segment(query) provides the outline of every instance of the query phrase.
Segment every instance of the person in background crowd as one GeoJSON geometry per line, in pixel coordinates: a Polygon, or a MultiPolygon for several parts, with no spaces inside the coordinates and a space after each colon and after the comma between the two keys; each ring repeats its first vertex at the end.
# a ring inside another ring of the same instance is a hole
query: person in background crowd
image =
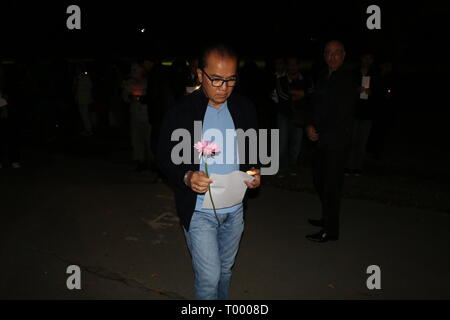
{"type": "MultiPolygon", "coordinates": [[[[291,56],[286,59],[286,75],[276,78],[276,88],[278,104],[277,117],[277,125],[280,135],[280,172],[278,177],[283,177],[286,172],[292,169],[297,163],[300,152],[303,135],[303,127],[305,120],[303,100],[305,97],[306,86],[304,77],[300,72],[300,62],[299,58],[295,56],[291,56]]],[[[290,174],[295,175],[293,171],[290,174]]]]}
{"type": "Polygon", "coordinates": [[[131,143],[133,151],[133,159],[137,164],[136,171],[141,172],[151,168],[153,161],[153,154],[151,148],[151,127],[149,118],[148,105],[144,103],[147,92],[147,84],[146,73],[144,67],[137,63],[132,63],[130,78],[124,82],[124,86],[123,95],[124,101],[128,103],[130,108],[130,129],[131,143]]]}
{"type": "Polygon", "coordinates": [[[381,63],[380,68],[381,68],[378,80],[377,89],[374,96],[375,101],[373,126],[369,140],[369,151],[375,160],[383,160],[387,139],[390,132],[396,121],[396,114],[395,103],[396,89],[395,78],[393,72],[393,65],[391,61],[388,60],[381,63]]]}
{"type": "Polygon", "coordinates": [[[286,72],[286,67],[285,62],[283,57],[276,57],[268,61],[270,62],[266,66],[266,72],[268,73],[269,81],[268,79],[270,90],[269,94],[270,100],[271,111],[270,113],[272,121],[270,123],[269,127],[277,127],[276,116],[278,112],[279,108],[279,100],[276,87],[277,87],[277,83],[278,79],[284,76],[286,72]]]}
{"type": "Polygon", "coordinates": [[[191,93],[198,88],[200,84],[198,78],[197,71],[199,63],[198,58],[192,58],[188,60],[189,68],[189,73],[188,77],[186,81],[186,92],[187,94],[191,93]]]}
{"type": "MultiPolygon", "coordinates": [[[[151,126],[151,149],[153,154],[156,154],[157,150],[157,144],[162,120],[165,113],[169,106],[173,104],[174,98],[171,88],[170,81],[170,77],[171,73],[167,73],[162,67],[160,61],[155,57],[150,57],[143,59],[143,65],[147,82],[146,95],[142,98],[142,102],[148,106],[149,121],[151,126]]],[[[156,165],[152,166],[152,170],[157,170],[156,165]]]]}
{"type": "Polygon", "coordinates": [[[182,97],[182,96],[186,94],[186,88],[188,80],[190,76],[190,72],[189,68],[185,59],[181,58],[178,58],[173,61],[171,68],[171,77],[170,75],[171,90],[175,101],[182,97]]]}
{"type": "Polygon", "coordinates": [[[93,101],[92,94],[92,82],[91,77],[85,65],[83,64],[79,64],[76,69],[76,74],[74,78],[73,88],[76,104],[77,104],[83,127],[82,135],[86,136],[90,136],[93,134],[92,121],[92,117],[90,109],[90,106],[93,101]]]}
{"type": "Polygon", "coordinates": [[[308,219],[309,223],[322,228],[319,232],[305,236],[308,240],[319,242],[335,241],[339,239],[339,221],[340,207],[344,178],[344,170],[351,141],[352,129],[355,106],[358,96],[358,82],[353,71],[344,64],[346,54],[344,46],[340,41],[330,41],[325,45],[324,58],[327,66],[318,76],[313,99],[312,107],[307,118],[306,132],[310,140],[315,142],[315,147],[312,166],[314,186],[320,198],[322,218],[318,220],[308,219]]]}
{"type": "Polygon", "coordinates": [[[369,135],[371,130],[375,105],[374,104],[374,93],[377,80],[373,69],[374,57],[371,53],[361,55],[360,68],[357,77],[362,80],[358,90],[360,95],[356,107],[350,151],[347,164],[346,175],[351,175],[360,176],[363,170],[364,163],[369,135]]]}
{"type": "Polygon", "coordinates": [[[20,157],[20,121],[24,121],[20,118],[18,107],[13,103],[10,102],[15,100],[6,93],[10,90],[10,86],[2,64],[0,64],[0,169],[2,169],[6,159],[7,159],[13,169],[17,169],[21,168],[20,157]]]}

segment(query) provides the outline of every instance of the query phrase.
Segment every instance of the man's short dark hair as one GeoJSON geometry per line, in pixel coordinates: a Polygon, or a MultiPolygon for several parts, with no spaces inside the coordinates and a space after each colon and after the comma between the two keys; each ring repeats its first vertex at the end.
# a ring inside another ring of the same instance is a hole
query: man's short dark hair
{"type": "Polygon", "coordinates": [[[206,46],[201,55],[199,61],[199,68],[202,69],[206,67],[207,62],[207,58],[208,58],[210,54],[215,53],[222,57],[233,58],[237,59],[237,55],[236,53],[231,46],[225,44],[219,43],[221,44],[213,44],[206,46]]]}
{"type": "Polygon", "coordinates": [[[330,40],[326,42],[324,48],[325,48],[331,43],[335,43],[342,47],[343,51],[345,51],[345,46],[342,41],[334,39],[335,40],[330,40]]]}
{"type": "Polygon", "coordinates": [[[298,64],[301,60],[301,59],[297,54],[288,54],[284,59],[286,62],[292,59],[293,59],[294,61],[295,59],[298,64]]]}

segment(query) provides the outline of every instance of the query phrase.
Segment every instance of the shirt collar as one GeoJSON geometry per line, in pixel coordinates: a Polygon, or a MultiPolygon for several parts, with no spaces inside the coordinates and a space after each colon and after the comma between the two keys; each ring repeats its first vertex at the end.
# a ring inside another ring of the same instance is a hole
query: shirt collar
{"type": "Polygon", "coordinates": [[[216,110],[218,114],[227,109],[228,108],[227,105],[227,101],[225,101],[219,108],[215,108],[215,107],[209,104],[208,103],[208,107],[214,110],[215,112],[216,110]]]}

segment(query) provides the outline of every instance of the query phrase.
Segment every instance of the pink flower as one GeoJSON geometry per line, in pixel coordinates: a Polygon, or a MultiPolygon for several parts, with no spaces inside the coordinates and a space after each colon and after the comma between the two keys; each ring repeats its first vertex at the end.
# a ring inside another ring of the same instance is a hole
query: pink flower
{"type": "Polygon", "coordinates": [[[203,140],[200,141],[195,144],[194,143],[194,148],[201,154],[203,153],[205,148],[207,144],[207,142],[203,140]]]}
{"type": "Polygon", "coordinates": [[[208,143],[204,150],[204,154],[207,156],[209,156],[214,155],[220,151],[219,147],[216,144],[212,143],[208,143]]]}
{"type": "MultiPolygon", "coordinates": [[[[194,144],[194,148],[199,152],[199,158],[203,155],[205,158],[205,168],[206,176],[209,177],[208,169],[208,165],[206,159],[207,158],[213,156],[218,153],[220,152],[220,148],[216,144],[209,141],[202,140],[194,144]]],[[[219,226],[221,225],[220,221],[217,215],[214,202],[212,198],[211,190],[209,184],[208,187],[209,193],[213,208],[215,216],[219,226]]]]}
{"type": "Polygon", "coordinates": [[[202,140],[200,141],[194,145],[194,147],[200,154],[200,156],[203,155],[207,157],[210,156],[212,156],[220,152],[220,149],[216,144],[209,141],[206,141],[202,140]]]}

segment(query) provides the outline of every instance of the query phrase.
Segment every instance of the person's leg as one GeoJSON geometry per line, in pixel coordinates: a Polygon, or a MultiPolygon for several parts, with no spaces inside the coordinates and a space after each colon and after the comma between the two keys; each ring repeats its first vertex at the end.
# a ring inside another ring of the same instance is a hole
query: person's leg
{"type": "Polygon", "coordinates": [[[359,146],[360,144],[360,139],[361,133],[360,126],[361,120],[357,119],[356,118],[353,124],[351,142],[346,167],[348,170],[353,171],[357,170],[358,145],[359,146]]]}
{"type": "Polygon", "coordinates": [[[130,127],[131,141],[133,152],[133,160],[137,161],[139,163],[143,163],[145,158],[145,155],[144,150],[142,144],[142,139],[141,128],[140,124],[137,120],[132,118],[130,122],[130,127]]]}
{"type": "Polygon", "coordinates": [[[85,133],[89,133],[88,134],[92,133],[92,127],[90,113],[89,109],[89,105],[88,103],[80,102],[78,104],[79,111],[82,121],[85,133]]]}
{"type": "Polygon", "coordinates": [[[339,236],[339,217],[343,186],[344,178],[344,169],[346,161],[346,150],[342,149],[335,150],[327,150],[324,155],[323,176],[323,194],[322,209],[324,220],[324,228],[326,233],[331,236],[339,236]]]}
{"type": "Polygon", "coordinates": [[[289,153],[288,152],[289,130],[288,125],[288,118],[284,114],[278,113],[277,116],[277,126],[279,130],[279,143],[280,165],[280,171],[283,171],[287,169],[289,160],[288,157],[289,153]]]}
{"type": "Polygon", "coordinates": [[[221,273],[221,265],[219,253],[218,236],[218,227],[216,219],[214,215],[196,211],[193,214],[188,232],[185,231],[186,241],[192,257],[192,263],[195,279],[194,286],[196,299],[203,300],[213,300],[218,299],[218,290],[221,273]]]}
{"type": "Polygon", "coordinates": [[[321,203],[323,203],[323,163],[324,157],[323,150],[322,150],[316,145],[314,148],[312,159],[312,171],[314,188],[318,194],[321,203]]]}
{"type": "Polygon", "coordinates": [[[302,141],[303,135],[303,129],[294,125],[291,122],[290,126],[289,135],[289,165],[292,166],[296,166],[298,162],[298,158],[300,154],[301,150],[302,141]]]}
{"type": "Polygon", "coordinates": [[[150,140],[149,124],[146,122],[139,121],[137,125],[138,129],[138,138],[137,143],[138,141],[137,148],[138,154],[139,159],[138,159],[141,169],[141,170],[145,170],[149,168],[150,161],[149,158],[149,151],[150,145],[149,138],[150,140]]]}
{"type": "Polygon", "coordinates": [[[357,147],[357,154],[355,160],[355,169],[362,172],[364,163],[367,147],[367,143],[371,129],[372,125],[372,121],[370,120],[361,120],[360,123],[360,134],[357,147]]]}
{"type": "Polygon", "coordinates": [[[323,151],[319,148],[317,144],[316,144],[313,151],[312,158],[312,170],[313,184],[316,191],[318,195],[321,206],[321,215],[319,219],[308,219],[309,223],[315,226],[323,226],[324,217],[323,212],[324,205],[323,202],[323,151]]]}
{"type": "Polygon", "coordinates": [[[142,124],[143,126],[143,142],[145,145],[145,152],[146,164],[149,168],[153,168],[154,158],[151,146],[151,125],[147,122],[146,122],[142,124]]]}
{"type": "Polygon", "coordinates": [[[234,264],[236,255],[238,251],[241,238],[244,229],[243,210],[243,206],[241,208],[232,213],[224,214],[224,220],[219,216],[219,220],[223,221],[218,231],[218,237],[219,251],[221,266],[221,271],[218,289],[218,299],[223,300],[228,299],[232,272],[231,270],[234,264]]]}

